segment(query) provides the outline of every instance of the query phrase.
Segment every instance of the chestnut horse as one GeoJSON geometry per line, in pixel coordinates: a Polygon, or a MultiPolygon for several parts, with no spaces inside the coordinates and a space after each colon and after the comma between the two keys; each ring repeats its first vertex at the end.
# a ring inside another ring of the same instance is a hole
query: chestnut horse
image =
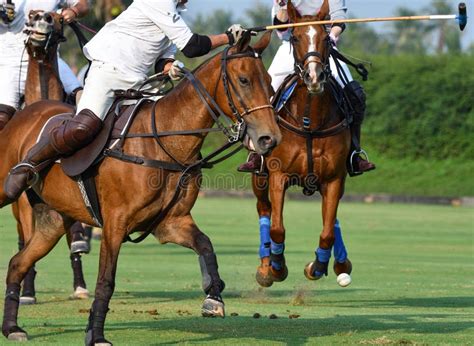
{"type": "MultiPolygon", "coordinates": [[[[25,106],[28,106],[40,100],[54,100],[63,101],[65,97],[64,89],[59,76],[58,65],[58,45],[65,40],[63,33],[63,21],[61,15],[54,12],[34,11],[29,12],[29,19],[26,32],[28,36],[25,44],[29,59],[25,89],[25,106]]],[[[18,201],[12,204],[13,213],[17,221],[17,229],[19,236],[19,249],[21,250],[31,237],[34,231],[35,215],[26,194],[22,194],[18,201]]],[[[74,291],[71,297],[79,299],[88,299],[88,293],[82,271],[81,254],[75,253],[70,257],[74,275],[73,284],[74,291]]],[[[23,281],[23,287],[20,299],[21,304],[36,304],[36,295],[34,283],[36,272],[33,266],[28,272],[23,281]]],[[[81,223],[75,223],[72,228],[82,228],[81,223]]],[[[67,233],[69,246],[71,241],[71,232],[67,233]]],[[[40,212],[45,212],[47,208],[42,207],[40,212]]],[[[54,213],[52,210],[46,212],[54,213]]]]}
{"type": "MultiPolygon", "coordinates": [[[[291,39],[295,60],[295,67],[297,84],[292,96],[278,113],[278,119],[282,134],[282,142],[266,160],[266,175],[253,175],[253,190],[258,200],[257,208],[260,219],[260,231],[261,239],[260,254],[261,262],[256,274],[256,280],[261,286],[268,287],[275,282],[286,280],[288,272],[285,262],[284,252],[285,230],[283,222],[283,212],[285,192],[291,185],[299,185],[304,188],[303,192],[309,196],[318,189],[322,197],[322,206],[323,228],[316,253],[316,260],[306,266],[304,272],[307,279],[316,280],[327,274],[327,269],[336,234],[335,260],[334,269],[342,286],[348,285],[350,281],[351,264],[347,257],[336,216],[339,201],[343,194],[345,181],[347,173],[346,160],[349,154],[351,138],[349,126],[350,122],[339,108],[332,91],[330,83],[337,83],[331,77],[329,66],[330,42],[325,28],[319,24],[294,28],[291,39]]],[[[292,22],[312,21],[325,19],[330,11],[326,0],[317,17],[307,16],[301,17],[290,1],[288,5],[288,14],[292,22]]]]}
{"type": "MultiPolygon", "coordinates": [[[[251,35],[246,35],[237,45],[218,54],[199,67],[159,102],[143,105],[130,128],[130,134],[149,134],[126,139],[123,148],[123,154],[185,168],[188,174],[178,199],[175,198],[177,184],[183,182],[182,173],[174,170],[130,163],[107,156],[97,169],[96,184],[103,222],[103,232],[100,253],[99,268],[94,302],[90,313],[86,336],[86,345],[109,344],[104,337],[104,326],[110,300],[114,292],[118,255],[123,242],[131,232],[153,230],[155,237],[162,243],[175,243],[194,250],[199,256],[203,281],[203,288],[206,294],[202,309],[203,316],[224,316],[224,306],[221,296],[224,284],[219,275],[216,257],[210,240],[196,225],[191,215],[191,210],[198,196],[200,185],[200,166],[196,164],[200,157],[200,151],[207,132],[198,129],[210,129],[216,122],[230,140],[243,139],[246,143],[251,141],[259,154],[267,154],[281,141],[281,134],[275,119],[273,108],[269,103],[271,91],[270,78],[259,56],[271,40],[268,33],[252,49],[249,45],[251,35]],[[223,116],[234,122],[233,131],[223,125],[223,116]],[[159,136],[160,131],[168,132],[168,136],[159,136]],[[169,131],[181,131],[170,136],[169,131]]],[[[6,280],[7,284],[2,332],[8,339],[27,340],[26,332],[19,327],[17,321],[19,284],[30,267],[53,248],[73,220],[78,220],[88,224],[97,225],[85,206],[78,186],[75,181],[64,174],[59,164],[54,164],[32,188],[42,199],[62,216],[64,228],[39,227],[26,247],[11,259],[6,280]]],[[[0,186],[2,186],[10,168],[18,162],[35,142],[45,122],[53,115],[71,111],[70,107],[57,102],[41,101],[19,112],[0,139],[0,146],[9,149],[0,165],[0,186]],[[13,137],[17,138],[13,145],[1,145],[13,137]]],[[[9,203],[3,189],[0,189],[0,207],[9,203]]]]}

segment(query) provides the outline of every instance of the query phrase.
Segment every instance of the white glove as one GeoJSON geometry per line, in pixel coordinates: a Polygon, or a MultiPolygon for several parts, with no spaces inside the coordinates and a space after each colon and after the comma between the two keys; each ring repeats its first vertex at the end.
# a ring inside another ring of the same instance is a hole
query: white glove
{"type": "Polygon", "coordinates": [[[337,46],[337,44],[339,40],[339,36],[337,36],[332,33],[331,34],[330,32],[329,37],[334,46],[337,46]]]}
{"type": "Polygon", "coordinates": [[[231,45],[231,46],[235,44],[241,39],[243,35],[246,31],[240,24],[235,24],[228,28],[228,30],[224,33],[226,33],[229,39],[229,45],[231,45]]]}
{"type": "Polygon", "coordinates": [[[177,81],[181,80],[184,76],[185,75],[183,69],[185,64],[178,60],[175,60],[172,65],[169,71],[168,72],[169,77],[174,81],[177,81]]]}

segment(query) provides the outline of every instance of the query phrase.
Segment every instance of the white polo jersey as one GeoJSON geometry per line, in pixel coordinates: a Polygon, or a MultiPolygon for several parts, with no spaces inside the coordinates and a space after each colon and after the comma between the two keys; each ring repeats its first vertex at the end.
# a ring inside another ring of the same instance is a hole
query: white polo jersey
{"type": "MultiPolygon", "coordinates": [[[[79,0],[13,0],[12,2],[15,6],[15,18],[13,22],[9,24],[6,24],[0,21],[0,34],[3,34],[7,32],[10,32],[15,34],[20,33],[24,30],[24,27],[28,19],[29,12],[32,10],[42,10],[47,12],[51,12],[56,10],[62,7],[71,7],[77,4],[79,0]]],[[[6,4],[6,0],[0,0],[1,4],[6,4]]]]}
{"type": "Polygon", "coordinates": [[[186,46],[193,34],[182,18],[177,8],[177,0],[135,0],[126,10],[115,19],[104,26],[98,33],[84,48],[84,53],[88,59],[104,62],[113,66],[128,76],[135,76],[140,79],[147,74],[157,58],[173,58],[177,48],[181,50],[186,46]]]}

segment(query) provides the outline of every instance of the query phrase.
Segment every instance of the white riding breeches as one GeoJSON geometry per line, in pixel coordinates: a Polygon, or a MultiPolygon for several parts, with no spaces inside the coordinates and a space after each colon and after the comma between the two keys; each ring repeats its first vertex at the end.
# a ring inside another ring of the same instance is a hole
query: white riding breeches
{"type": "Polygon", "coordinates": [[[0,103],[18,109],[21,96],[24,94],[28,63],[28,56],[23,43],[25,36],[23,33],[15,34],[9,32],[0,35],[0,103]]]}
{"type": "MultiPolygon", "coordinates": [[[[289,41],[283,41],[277,52],[268,71],[272,79],[272,86],[275,91],[280,87],[284,80],[287,76],[294,72],[294,63],[293,49],[289,41]]],[[[342,87],[344,87],[341,77],[337,73],[337,69],[333,58],[330,56],[330,67],[333,76],[342,87]]],[[[340,63],[347,77],[349,82],[353,80],[352,76],[349,69],[345,63],[339,60],[340,63]]]]}
{"type": "Polygon", "coordinates": [[[110,107],[113,103],[115,99],[114,90],[122,89],[125,90],[139,86],[146,78],[146,76],[141,77],[126,75],[118,69],[110,64],[105,63],[94,59],[92,63],[86,79],[83,92],[77,108],[77,113],[84,109],[89,109],[102,120],[104,120],[110,107]]]}
{"type": "MultiPolygon", "coordinates": [[[[26,78],[27,78],[28,62],[29,58],[25,48],[24,41],[26,37],[23,33],[15,34],[9,32],[0,35],[0,104],[5,104],[18,109],[20,106],[20,98],[24,95],[26,78]]],[[[60,78],[66,93],[70,93],[81,86],[78,80],[68,65],[58,56],[58,66],[60,78]]]]}

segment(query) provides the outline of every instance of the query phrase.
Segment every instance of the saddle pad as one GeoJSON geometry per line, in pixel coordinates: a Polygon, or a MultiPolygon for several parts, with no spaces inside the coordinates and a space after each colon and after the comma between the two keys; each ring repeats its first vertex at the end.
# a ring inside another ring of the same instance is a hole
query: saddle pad
{"type": "Polygon", "coordinates": [[[277,113],[281,110],[291,97],[297,85],[297,81],[294,81],[294,82],[288,85],[284,91],[280,94],[280,98],[276,101],[276,105],[275,109],[277,113]]]}

